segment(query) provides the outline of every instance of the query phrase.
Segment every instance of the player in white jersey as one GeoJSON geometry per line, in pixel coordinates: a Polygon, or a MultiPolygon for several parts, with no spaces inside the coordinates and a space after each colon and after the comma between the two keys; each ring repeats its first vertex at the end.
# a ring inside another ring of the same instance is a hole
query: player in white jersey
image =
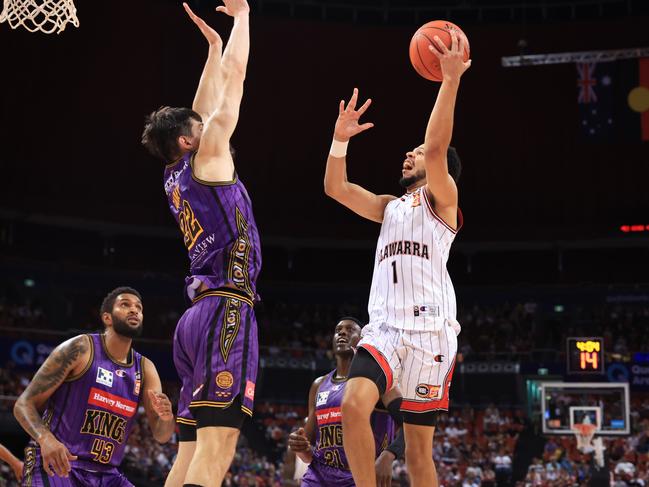
{"type": "Polygon", "coordinates": [[[436,37],[439,50],[431,49],[440,58],[443,80],[426,129],[424,143],[407,153],[402,169],[401,185],[408,190],[402,197],[374,194],[346,180],[346,148],[350,138],[372,127],[371,123],[359,123],[359,119],[371,104],[369,99],[357,110],[358,92],[356,88],[347,106],[341,101],[325,175],[325,193],[363,217],[383,224],[376,251],[374,272],[368,308],[371,322],[366,326],[352,365],[343,405],[343,441],[356,486],[374,487],[376,483],[373,464],[374,455],[369,416],[379,397],[395,385],[399,385],[403,394],[402,410],[406,445],[406,463],[412,486],[438,486],[432,448],[437,413],[448,409],[448,395],[457,349],[457,332],[455,293],[446,266],[450,247],[462,223],[456,182],[460,172],[460,162],[456,152],[450,145],[453,125],[453,113],[461,76],[471,63],[463,61],[464,40],[451,31],[452,42],[450,50],[436,37]]]}

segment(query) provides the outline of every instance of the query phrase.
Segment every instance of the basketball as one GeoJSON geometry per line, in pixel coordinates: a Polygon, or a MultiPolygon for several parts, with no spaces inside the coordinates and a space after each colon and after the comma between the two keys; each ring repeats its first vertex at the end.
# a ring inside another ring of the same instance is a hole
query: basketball
{"type": "Polygon", "coordinates": [[[438,49],[434,39],[436,35],[440,38],[445,45],[450,49],[451,45],[451,40],[450,31],[455,30],[464,40],[465,46],[464,61],[468,60],[470,56],[470,50],[468,38],[458,26],[448,21],[442,20],[435,20],[425,24],[418,29],[413,36],[410,43],[409,52],[411,62],[418,74],[427,79],[433,81],[442,81],[442,75],[439,60],[429,48],[430,45],[438,49]]]}

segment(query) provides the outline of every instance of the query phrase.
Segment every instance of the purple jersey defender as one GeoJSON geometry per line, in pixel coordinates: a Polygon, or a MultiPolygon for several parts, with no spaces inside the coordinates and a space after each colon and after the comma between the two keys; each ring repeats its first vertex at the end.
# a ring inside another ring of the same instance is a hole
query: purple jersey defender
{"type": "MultiPolygon", "coordinates": [[[[313,458],[302,480],[302,487],[351,487],[355,485],[353,479],[343,447],[341,406],[346,384],[346,379],[335,379],[335,370],[328,374],[318,387],[316,398],[316,432],[315,445],[313,449],[313,458]]],[[[375,449],[377,457],[388,446],[395,436],[395,423],[386,411],[374,410],[370,420],[375,441],[375,449]]]]}
{"type": "Polygon", "coordinates": [[[199,180],[193,174],[193,154],[187,154],[177,162],[166,166],[164,174],[164,186],[170,209],[180,228],[190,260],[190,275],[186,281],[186,291],[193,304],[179,320],[174,337],[174,362],[182,382],[177,418],[178,423],[191,428],[197,424],[189,409],[194,407],[227,408],[238,398],[242,412],[252,415],[258,360],[257,326],[252,303],[257,299],[256,282],[261,266],[261,245],[250,198],[244,186],[237,176],[230,182],[211,183],[199,180]],[[208,290],[196,293],[202,283],[208,290]]]}
{"type": "Polygon", "coordinates": [[[71,461],[72,468],[69,478],[49,477],[43,468],[38,444],[32,440],[25,451],[25,463],[23,477],[23,486],[31,487],[50,486],[56,487],[105,485],[126,486],[132,485],[117,469],[123,458],[128,437],[135,422],[141,397],[143,377],[142,356],[131,348],[128,364],[117,363],[109,354],[103,340],[103,334],[90,334],[91,356],[87,367],[79,376],[67,378],[49,399],[43,414],[43,420],[55,437],[67,447],[71,454],[77,456],[77,460],[71,461]]]}
{"type": "Polygon", "coordinates": [[[193,299],[201,282],[211,289],[215,289],[231,284],[254,300],[256,293],[256,282],[261,266],[261,251],[259,235],[253,214],[251,200],[243,184],[237,177],[231,182],[214,183],[202,182],[193,176],[192,166],[194,154],[187,154],[178,162],[166,166],[164,174],[164,187],[168,200],[170,209],[180,228],[190,260],[190,275],[187,279],[188,296],[193,299]]]}

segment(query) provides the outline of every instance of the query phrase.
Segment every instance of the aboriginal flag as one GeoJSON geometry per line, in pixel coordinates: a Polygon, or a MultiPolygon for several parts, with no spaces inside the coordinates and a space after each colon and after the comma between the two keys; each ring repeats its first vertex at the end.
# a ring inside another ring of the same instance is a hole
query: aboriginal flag
{"type": "Polygon", "coordinates": [[[649,141],[649,57],[600,63],[577,63],[577,99],[579,110],[579,131],[583,139],[595,142],[602,142],[619,140],[634,141],[649,141]]]}

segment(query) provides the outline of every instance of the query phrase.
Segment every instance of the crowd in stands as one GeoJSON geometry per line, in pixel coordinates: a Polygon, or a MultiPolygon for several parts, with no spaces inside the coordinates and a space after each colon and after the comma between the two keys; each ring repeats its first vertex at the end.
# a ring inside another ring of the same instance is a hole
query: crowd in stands
{"type": "MultiPolygon", "coordinates": [[[[566,336],[604,336],[606,351],[620,354],[649,349],[649,334],[643,333],[649,323],[649,304],[644,301],[625,303],[606,303],[557,307],[548,302],[541,304],[533,301],[494,305],[483,304],[471,304],[471,299],[459,300],[458,320],[466,332],[460,337],[459,349],[465,359],[477,358],[516,358],[535,349],[562,349],[561,345],[566,336]]],[[[290,355],[297,358],[314,353],[319,357],[327,357],[331,347],[331,331],[338,317],[349,315],[363,319],[367,315],[361,297],[341,304],[287,303],[279,301],[265,300],[256,307],[260,344],[269,355],[290,355]]],[[[47,307],[42,304],[45,298],[35,291],[23,292],[12,288],[11,292],[0,292],[0,327],[90,330],[99,328],[98,309],[102,297],[94,295],[64,303],[65,313],[64,324],[59,316],[55,319],[48,316],[47,307]]],[[[184,308],[182,302],[170,308],[168,298],[146,295],[145,300],[146,317],[145,325],[154,324],[146,327],[145,336],[149,338],[169,339],[184,308]]]]}

